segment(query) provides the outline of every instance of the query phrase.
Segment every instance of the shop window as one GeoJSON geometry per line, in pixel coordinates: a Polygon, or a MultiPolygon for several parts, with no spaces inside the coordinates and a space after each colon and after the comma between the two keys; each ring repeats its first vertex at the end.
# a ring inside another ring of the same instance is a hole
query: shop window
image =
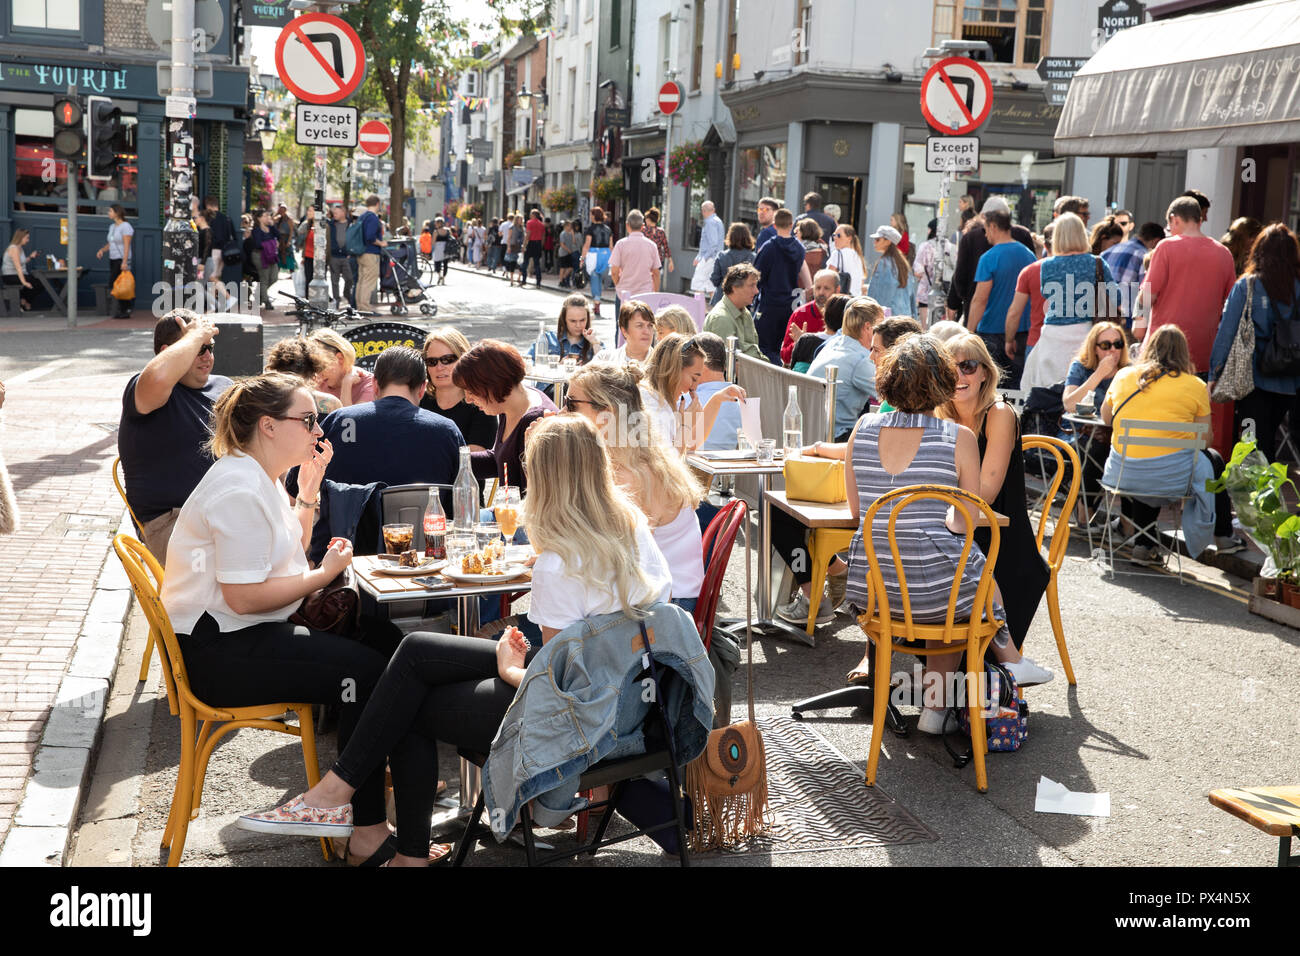
{"type": "Polygon", "coordinates": [[[757,234],[757,206],[759,199],[769,196],[783,202],[786,191],[786,143],[768,145],[743,149],[737,151],[737,218],[749,224],[752,230],[757,234]]]}
{"type": "Polygon", "coordinates": [[[16,0],[12,8],[12,28],[16,30],[34,29],[78,32],[81,28],[81,0],[16,0]]]}
{"type": "Polygon", "coordinates": [[[738,0],[726,0],[727,6],[727,33],[724,63],[724,80],[729,84],[735,81],[735,58],[738,47],[738,0]]]}
{"type": "Polygon", "coordinates": [[[610,40],[609,45],[610,49],[618,49],[621,44],[621,0],[611,0],[610,7],[610,40]]]}
{"type": "MultiPolygon", "coordinates": [[[[1039,234],[1052,217],[1052,204],[1063,191],[1066,159],[1053,157],[1049,151],[1010,149],[991,149],[985,146],[981,151],[981,162],[976,172],[955,174],[949,188],[945,217],[947,235],[951,235],[959,223],[958,200],[964,194],[972,194],[977,212],[987,198],[996,195],[1006,198],[1015,221],[1039,234]]],[[[925,172],[924,143],[906,143],[904,151],[902,207],[915,240],[924,241],[927,221],[937,217],[942,174],[925,172]]]]}
{"type": "Polygon", "coordinates": [[[946,39],[981,40],[989,43],[992,50],[990,61],[1032,68],[1046,52],[1044,41],[1048,33],[1051,5],[1051,0],[934,0],[933,39],[935,45],[946,39]]]}
{"type": "Polygon", "coordinates": [[[795,34],[792,38],[793,44],[793,62],[795,66],[806,64],[808,60],[808,50],[811,37],[811,0],[796,0],[795,34]]]}
{"type": "Polygon", "coordinates": [[[703,67],[704,31],[704,0],[695,0],[693,12],[692,50],[691,82],[690,89],[693,91],[701,89],[703,67]]]}
{"type": "MultiPolygon", "coordinates": [[[[19,109],[14,110],[16,176],[14,211],[35,212],[63,212],[67,204],[67,180],[65,162],[53,158],[53,115],[50,110],[19,109]]],[[[125,150],[119,153],[119,164],[112,180],[91,182],[87,179],[84,161],[79,168],[78,179],[79,213],[107,215],[108,207],[116,203],[123,204],[129,216],[135,214],[137,198],[137,158],[134,147],[137,117],[124,115],[121,119],[126,130],[125,150]]]]}

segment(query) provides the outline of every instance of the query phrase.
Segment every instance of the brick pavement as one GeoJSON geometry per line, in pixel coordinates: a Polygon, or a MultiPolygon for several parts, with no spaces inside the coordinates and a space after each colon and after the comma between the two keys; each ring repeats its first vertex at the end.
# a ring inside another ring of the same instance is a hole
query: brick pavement
{"type": "Polygon", "coordinates": [[[111,538],[123,511],[109,474],[116,451],[116,428],[120,407],[120,376],[66,379],[53,374],[9,387],[0,430],[0,444],[18,499],[22,524],[17,534],[0,537],[0,845],[8,834],[55,698],[88,614],[97,579],[111,549],[111,538]],[[75,411],[69,408],[68,389],[76,385],[75,411]]]}

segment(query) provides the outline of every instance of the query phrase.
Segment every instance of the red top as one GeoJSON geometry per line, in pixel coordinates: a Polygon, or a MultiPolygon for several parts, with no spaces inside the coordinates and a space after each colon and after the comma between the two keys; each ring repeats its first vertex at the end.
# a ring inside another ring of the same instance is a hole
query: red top
{"type": "Polygon", "coordinates": [[[1028,334],[1027,347],[1033,347],[1039,339],[1044,321],[1045,300],[1041,290],[1041,268],[1043,260],[1037,260],[1024,268],[1019,274],[1015,292],[1028,294],[1030,307],[1030,328],[1028,334]]]}
{"type": "Polygon", "coordinates": [[[1209,371],[1211,350],[1225,302],[1236,280],[1234,259],[1226,247],[1207,236],[1166,238],[1156,246],[1144,281],[1154,293],[1148,335],[1165,324],[1177,324],[1186,335],[1192,360],[1199,372],[1209,371]]]}
{"type": "Polygon", "coordinates": [[[306,235],[303,254],[305,258],[310,258],[314,259],[314,248],[315,230],[314,226],[310,226],[306,231],[306,235]]]}
{"type": "Polygon", "coordinates": [[[826,327],[822,313],[815,302],[808,302],[792,313],[780,352],[781,359],[784,364],[789,365],[795,342],[791,333],[791,328],[795,325],[802,326],[805,333],[815,333],[823,331],[826,327]]]}
{"type": "Polygon", "coordinates": [[[544,222],[540,219],[530,218],[525,224],[526,237],[528,241],[541,241],[545,238],[546,228],[544,222]]]}

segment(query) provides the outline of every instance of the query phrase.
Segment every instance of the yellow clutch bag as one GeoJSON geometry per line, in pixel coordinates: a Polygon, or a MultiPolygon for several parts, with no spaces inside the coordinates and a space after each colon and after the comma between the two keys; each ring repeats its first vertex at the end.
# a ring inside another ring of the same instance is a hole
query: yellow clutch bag
{"type": "Polygon", "coordinates": [[[843,461],[816,457],[795,457],[785,460],[784,471],[787,498],[794,500],[812,501],[824,503],[839,503],[847,500],[843,461]]]}

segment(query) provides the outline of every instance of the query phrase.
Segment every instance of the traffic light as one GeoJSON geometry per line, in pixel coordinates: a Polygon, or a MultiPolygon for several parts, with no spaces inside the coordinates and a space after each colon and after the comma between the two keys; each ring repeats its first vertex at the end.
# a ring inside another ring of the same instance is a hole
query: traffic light
{"type": "Polygon", "coordinates": [[[117,169],[119,148],[123,137],[123,125],[121,121],[121,110],[113,105],[113,101],[106,97],[91,96],[86,100],[89,119],[87,174],[92,179],[112,179],[117,169]]]}
{"type": "Polygon", "coordinates": [[[53,145],[55,158],[79,162],[85,145],[85,135],[83,129],[83,109],[78,99],[73,97],[63,97],[56,100],[54,106],[54,124],[53,145]]]}

